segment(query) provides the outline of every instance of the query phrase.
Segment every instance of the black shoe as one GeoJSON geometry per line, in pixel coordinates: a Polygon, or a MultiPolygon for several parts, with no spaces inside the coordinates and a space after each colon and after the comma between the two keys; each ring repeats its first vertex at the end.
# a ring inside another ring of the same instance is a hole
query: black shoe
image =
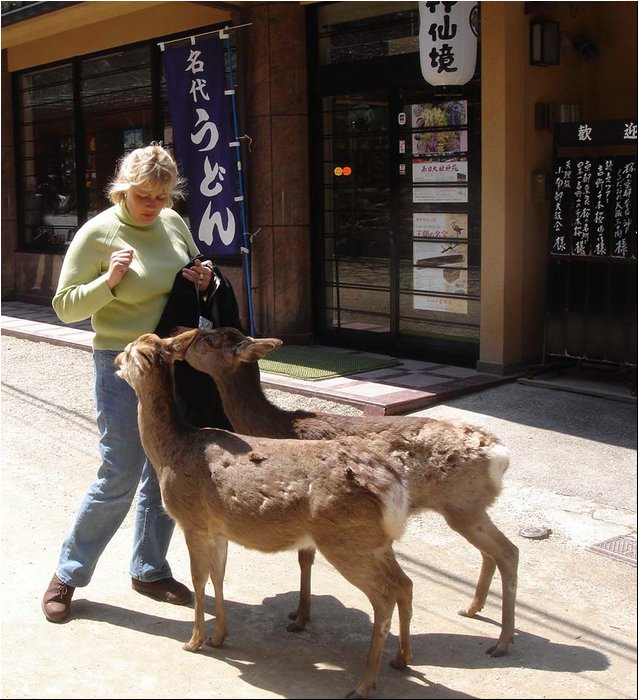
{"type": "Polygon", "coordinates": [[[131,580],[133,590],[159,601],[166,602],[177,605],[187,605],[192,602],[193,597],[191,592],[185,585],[180,583],[173,578],[170,577],[150,582],[143,581],[133,578],[131,580]]]}
{"type": "Polygon", "coordinates": [[[55,575],[54,575],[42,600],[42,609],[46,617],[50,622],[59,623],[66,620],[70,612],[71,602],[75,587],[65,584],[55,575]]]}

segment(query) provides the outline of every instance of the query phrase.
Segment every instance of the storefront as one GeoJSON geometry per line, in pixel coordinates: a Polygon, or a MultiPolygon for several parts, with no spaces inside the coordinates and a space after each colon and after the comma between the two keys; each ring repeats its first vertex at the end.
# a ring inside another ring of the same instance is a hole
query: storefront
{"type": "Polygon", "coordinates": [[[543,358],[546,327],[551,188],[554,148],[553,121],[538,115],[561,115],[560,105],[577,105],[580,119],[635,119],[635,3],[480,3],[478,58],[473,79],[461,86],[442,90],[425,83],[419,63],[417,2],[258,3],[138,2],[123,3],[36,3],[46,12],[3,24],[3,136],[2,297],[50,303],[65,250],[78,227],[106,205],[103,192],[116,160],[126,150],[151,140],[174,143],[159,45],[226,26],[243,26],[232,33],[237,72],[252,279],[248,296],[242,255],[221,260],[237,291],[245,314],[251,304],[258,334],[279,336],[292,343],[322,342],[509,374],[543,358]],[[560,23],[560,54],[555,65],[538,65],[530,58],[530,24],[540,16],[560,23]],[[583,36],[595,39],[596,56],[581,50],[583,36]]]}

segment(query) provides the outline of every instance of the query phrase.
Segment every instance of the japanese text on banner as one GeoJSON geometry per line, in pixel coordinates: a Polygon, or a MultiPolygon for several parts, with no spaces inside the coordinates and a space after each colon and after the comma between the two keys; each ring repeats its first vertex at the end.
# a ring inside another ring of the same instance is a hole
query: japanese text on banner
{"type": "Polygon", "coordinates": [[[168,49],[164,52],[164,64],[176,154],[181,169],[188,181],[188,215],[193,235],[202,252],[217,255],[240,253],[241,246],[240,235],[237,224],[237,162],[229,101],[225,91],[226,80],[224,47],[217,37],[199,42],[195,45],[168,49]]]}

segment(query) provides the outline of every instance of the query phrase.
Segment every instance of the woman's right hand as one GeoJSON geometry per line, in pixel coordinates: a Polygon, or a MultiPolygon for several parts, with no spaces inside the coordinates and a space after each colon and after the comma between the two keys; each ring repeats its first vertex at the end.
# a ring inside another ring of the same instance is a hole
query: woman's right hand
{"type": "Polygon", "coordinates": [[[111,290],[120,283],[130,266],[133,256],[133,249],[126,249],[113,252],[110,257],[109,268],[107,274],[107,285],[111,290]]]}

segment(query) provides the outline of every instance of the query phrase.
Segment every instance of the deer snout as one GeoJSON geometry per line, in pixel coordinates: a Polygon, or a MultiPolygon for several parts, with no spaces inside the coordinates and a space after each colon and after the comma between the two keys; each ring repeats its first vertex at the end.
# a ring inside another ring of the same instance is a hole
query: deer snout
{"type": "Polygon", "coordinates": [[[124,363],[125,359],[126,351],[121,351],[116,357],[114,361],[115,366],[120,370],[121,370],[122,366],[124,363]]]}
{"type": "Polygon", "coordinates": [[[123,373],[126,363],[126,360],[128,352],[128,345],[127,348],[116,356],[114,363],[115,367],[117,368],[115,374],[122,379],[126,379],[123,373]]]}

